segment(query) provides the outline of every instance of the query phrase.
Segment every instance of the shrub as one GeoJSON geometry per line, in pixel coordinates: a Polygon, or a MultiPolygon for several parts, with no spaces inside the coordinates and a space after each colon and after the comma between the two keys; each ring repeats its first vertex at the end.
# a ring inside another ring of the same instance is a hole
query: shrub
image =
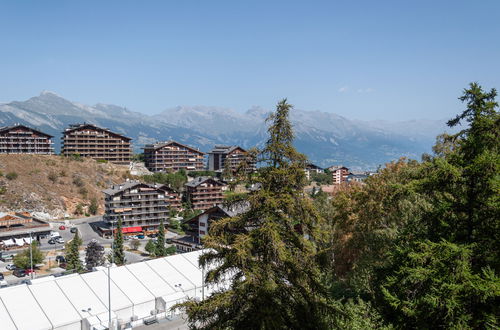
{"type": "Polygon", "coordinates": [[[140,245],[140,241],[136,240],[135,240],[130,243],[131,249],[136,250],[138,250],[140,245]]]}
{"type": "Polygon", "coordinates": [[[0,195],[1,195],[5,194],[7,190],[6,187],[0,187],[0,195]]]}
{"type": "Polygon", "coordinates": [[[81,187],[79,190],[79,192],[82,196],[82,197],[86,198],[88,191],[85,187],[81,187]]]}
{"type": "Polygon", "coordinates": [[[103,159],[99,159],[95,161],[98,163],[108,163],[108,160],[103,159]]]}
{"type": "Polygon", "coordinates": [[[91,202],[88,209],[89,213],[92,213],[90,214],[94,215],[96,214],[98,210],[98,205],[97,200],[95,197],[91,199],[91,202]]]}
{"type": "Polygon", "coordinates": [[[75,213],[76,215],[80,215],[83,214],[83,205],[80,203],[76,206],[74,214],[75,213]]]}
{"type": "Polygon", "coordinates": [[[18,178],[18,174],[15,172],[11,172],[7,173],[5,177],[9,180],[14,180],[18,178]]]}
{"type": "Polygon", "coordinates": [[[78,176],[74,176],[73,179],[73,184],[79,187],[83,187],[84,185],[84,184],[83,180],[79,177],[78,176]]]}
{"type": "Polygon", "coordinates": [[[54,183],[56,183],[58,178],[58,175],[56,173],[52,172],[53,173],[49,173],[48,178],[48,179],[54,183]]]}
{"type": "Polygon", "coordinates": [[[59,176],[64,177],[68,176],[67,175],[66,171],[65,170],[61,170],[59,174],[59,176]]]}

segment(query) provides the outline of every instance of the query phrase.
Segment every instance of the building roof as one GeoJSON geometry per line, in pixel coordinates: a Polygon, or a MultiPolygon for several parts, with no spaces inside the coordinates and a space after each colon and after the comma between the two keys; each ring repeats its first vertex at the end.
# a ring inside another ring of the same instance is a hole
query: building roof
{"type": "Polygon", "coordinates": [[[348,170],[348,168],[344,166],[340,165],[334,165],[327,168],[329,169],[327,170],[334,171],[341,169],[345,169],[348,170]]]}
{"type": "Polygon", "coordinates": [[[313,169],[318,170],[322,170],[324,169],[312,163],[307,163],[306,165],[306,169],[313,169]]]}
{"type": "Polygon", "coordinates": [[[169,145],[176,144],[180,146],[184,147],[193,151],[200,154],[204,155],[205,153],[193,147],[180,143],[176,141],[170,140],[171,141],[159,142],[158,142],[154,144],[144,145],[146,146],[142,149],[152,149],[156,150],[164,147],[169,145]]]}
{"type": "Polygon", "coordinates": [[[11,130],[11,129],[20,128],[25,128],[34,132],[36,132],[42,135],[44,135],[48,137],[48,138],[52,138],[53,136],[36,129],[27,126],[25,125],[17,124],[15,125],[3,127],[0,127],[0,133],[7,132],[11,130]]]}
{"type": "Polygon", "coordinates": [[[246,150],[238,146],[231,146],[219,145],[215,145],[214,148],[208,153],[223,153],[228,154],[234,151],[234,150],[239,149],[243,151],[244,152],[246,152],[246,150]]]}
{"type": "Polygon", "coordinates": [[[182,221],[185,223],[190,222],[196,219],[199,219],[199,217],[205,214],[208,214],[216,212],[221,212],[225,214],[225,215],[229,217],[233,217],[243,213],[249,210],[249,204],[243,203],[238,203],[230,206],[222,205],[224,204],[219,204],[210,208],[199,214],[189,219],[182,221]]]}
{"type": "Polygon", "coordinates": [[[211,180],[219,184],[224,185],[226,184],[222,181],[216,178],[208,176],[200,176],[202,177],[197,177],[194,179],[185,184],[185,186],[192,187],[197,187],[203,183],[207,181],[211,180]]]}
{"type": "Polygon", "coordinates": [[[135,187],[140,185],[145,186],[146,186],[153,189],[173,191],[174,190],[166,185],[157,183],[147,183],[141,182],[137,180],[131,180],[123,183],[114,185],[107,189],[103,190],[103,191],[106,195],[110,195],[112,196],[116,194],[135,187]]]}
{"type": "Polygon", "coordinates": [[[132,140],[132,138],[130,138],[121,134],[112,131],[106,128],[99,127],[93,124],[85,123],[81,124],[73,124],[63,132],[63,136],[64,135],[70,132],[71,132],[85,128],[93,128],[99,130],[101,130],[120,137],[128,141],[132,140]]]}

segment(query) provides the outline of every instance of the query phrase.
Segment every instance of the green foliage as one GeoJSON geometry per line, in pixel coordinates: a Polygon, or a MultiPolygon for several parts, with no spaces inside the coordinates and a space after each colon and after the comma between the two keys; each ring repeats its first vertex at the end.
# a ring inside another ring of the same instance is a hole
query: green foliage
{"type": "Polygon", "coordinates": [[[104,159],[97,159],[96,162],[99,163],[108,163],[108,160],[104,159]]]}
{"type": "MultiPolygon", "coordinates": [[[[31,265],[30,256],[30,249],[28,248],[19,253],[14,256],[13,260],[13,264],[17,267],[23,269],[30,269],[31,265]]],[[[33,268],[37,264],[43,263],[45,256],[43,252],[39,249],[38,244],[37,245],[34,240],[31,247],[32,248],[32,252],[33,268]]]]}
{"type": "Polygon", "coordinates": [[[165,228],[163,219],[161,219],[158,231],[158,235],[156,239],[156,250],[155,255],[159,257],[166,256],[165,239],[165,228]]]}
{"type": "Polygon", "coordinates": [[[248,211],[234,217],[214,221],[204,244],[210,250],[199,259],[202,266],[212,265],[213,269],[207,273],[206,280],[208,284],[216,283],[226,276],[232,279],[231,288],[224,292],[215,293],[203,301],[190,301],[182,305],[187,312],[190,326],[197,329],[287,329],[293,328],[324,329],[331,327],[324,315],[329,309],[325,299],[325,289],[320,279],[320,269],[317,262],[321,254],[315,243],[322,241],[323,237],[316,228],[321,225],[322,220],[310,202],[301,192],[305,184],[304,164],[306,158],[297,152],[292,145],[293,134],[288,116],[291,106],[284,100],[278,104],[276,113],[270,116],[269,139],[264,149],[260,154],[261,158],[268,166],[260,169],[259,181],[263,188],[249,193],[242,202],[249,206],[248,211]]]}
{"type": "Polygon", "coordinates": [[[500,280],[490,268],[486,268],[480,273],[474,273],[471,266],[472,256],[472,246],[458,245],[444,240],[437,243],[426,241],[405,244],[390,252],[392,269],[386,270],[387,275],[381,285],[383,298],[389,305],[388,315],[395,316],[393,322],[404,328],[457,328],[461,329],[473,327],[482,328],[494,313],[497,298],[500,293],[500,280]]]}
{"type": "Polygon", "coordinates": [[[98,205],[97,200],[95,197],[91,199],[91,202],[88,208],[88,210],[92,215],[96,215],[98,210],[98,205]]]}
{"type": "Polygon", "coordinates": [[[312,181],[316,182],[321,185],[329,185],[333,184],[333,176],[329,173],[312,173],[311,177],[312,181]]]}
{"type": "Polygon", "coordinates": [[[122,265],[125,264],[126,260],[124,251],[122,225],[122,221],[120,218],[117,223],[116,230],[114,237],[112,253],[110,257],[112,263],[113,262],[118,265],[122,265]]]}
{"type": "Polygon", "coordinates": [[[181,229],[181,224],[179,220],[172,219],[171,218],[169,222],[170,224],[170,228],[176,231],[180,231],[181,229]]]}
{"type": "Polygon", "coordinates": [[[13,171],[14,172],[10,172],[5,175],[6,179],[11,180],[11,181],[17,179],[18,177],[18,173],[13,171]]]}
{"type": "Polygon", "coordinates": [[[85,187],[81,187],[79,190],[79,194],[84,198],[86,198],[88,193],[88,191],[85,187]]]}
{"type": "Polygon", "coordinates": [[[145,160],[144,154],[142,153],[140,154],[134,154],[132,157],[132,161],[139,162],[144,162],[145,160]]]}
{"type": "Polygon", "coordinates": [[[83,206],[80,202],[79,205],[78,203],[75,209],[75,215],[82,215],[83,213],[83,206]]]}
{"type": "Polygon", "coordinates": [[[165,184],[177,191],[180,191],[184,185],[187,181],[187,176],[185,171],[180,171],[173,173],[164,173],[158,172],[151,175],[145,175],[141,177],[144,182],[151,183],[156,183],[165,184]]]}
{"type": "Polygon", "coordinates": [[[138,251],[137,250],[139,249],[140,245],[140,241],[136,240],[133,240],[130,244],[131,249],[138,251]]]}
{"type": "Polygon", "coordinates": [[[0,186],[0,195],[2,195],[6,193],[7,192],[7,188],[3,186],[0,186]]]}
{"type": "Polygon", "coordinates": [[[202,176],[216,177],[216,172],[212,171],[205,170],[201,171],[189,171],[189,176],[194,178],[202,176]]]}
{"type": "Polygon", "coordinates": [[[75,186],[79,187],[83,187],[84,185],[84,183],[82,179],[81,178],[81,177],[75,175],[74,177],[73,175],[73,181],[72,181],[75,186]]]}
{"type": "Polygon", "coordinates": [[[78,230],[75,234],[73,239],[66,246],[65,254],[66,264],[66,270],[73,270],[77,272],[81,272],[84,270],[83,265],[80,259],[79,252],[79,247],[81,246],[82,242],[81,238],[79,237],[78,230]]]}
{"type": "Polygon", "coordinates": [[[78,161],[83,161],[83,159],[80,154],[72,154],[70,157],[71,160],[78,161]]]}
{"type": "Polygon", "coordinates": [[[177,251],[175,246],[171,246],[165,249],[166,256],[176,254],[177,251]]]}
{"type": "Polygon", "coordinates": [[[145,247],[145,249],[152,257],[156,257],[156,243],[152,240],[154,239],[149,239],[145,247]]]}
{"type": "Polygon", "coordinates": [[[85,261],[87,270],[91,271],[94,267],[100,266],[104,265],[105,260],[104,251],[104,247],[97,242],[96,240],[92,240],[87,246],[85,250],[86,252],[85,261]]]}

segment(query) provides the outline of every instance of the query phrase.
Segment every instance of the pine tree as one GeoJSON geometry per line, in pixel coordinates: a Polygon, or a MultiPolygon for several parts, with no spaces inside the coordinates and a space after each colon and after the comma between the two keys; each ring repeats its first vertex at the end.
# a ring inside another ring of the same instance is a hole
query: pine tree
{"type": "Polygon", "coordinates": [[[163,219],[161,219],[158,231],[158,234],[156,242],[155,255],[159,257],[166,256],[165,245],[165,228],[163,219]]]}
{"type": "Polygon", "coordinates": [[[65,255],[66,263],[66,270],[73,270],[77,272],[82,272],[84,268],[81,259],[80,261],[79,248],[82,243],[82,241],[77,232],[76,232],[73,238],[66,247],[65,255]]]}
{"type": "Polygon", "coordinates": [[[268,117],[270,137],[259,157],[267,166],[260,168],[256,183],[260,183],[260,189],[243,196],[239,203],[248,207],[248,211],[234,217],[213,221],[210,233],[205,239],[205,246],[211,250],[199,259],[203,267],[212,266],[206,277],[206,284],[222,283],[226,278],[231,278],[231,285],[228,291],[213,294],[205,301],[190,301],[183,305],[187,311],[190,326],[195,329],[320,329],[331,328],[331,324],[326,324],[324,315],[328,310],[325,299],[326,293],[321,281],[318,261],[322,251],[318,250],[316,243],[322,240],[323,233],[318,230],[321,226],[322,220],[302,191],[306,181],[303,169],[306,158],[293,148],[293,130],[288,118],[291,107],[285,100],[278,103],[276,113],[268,117]]]}
{"type": "Polygon", "coordinates": [[[152,257],[156,257],[156,244],[151,238],[147,243],[145,247],[145,249],[152,257]]]}
{"type": "Polygon", "coordinates": [[[105,260],[104,253],[104,247],[97,242],[96,240],[93,240],[87,245],[86,250],[86,254],[85,261],[87,270],[91,270],[95,267],[103,265],[105,260]]]}
{"type": "Polygon", "coordinates": [[[122,265],[125,264],[126,260],[124,252],[122,225],[122,220],[118,219],[115,236],[114,239],[113,244],[112,259],[111,261],[118,265],[122,265]]]}

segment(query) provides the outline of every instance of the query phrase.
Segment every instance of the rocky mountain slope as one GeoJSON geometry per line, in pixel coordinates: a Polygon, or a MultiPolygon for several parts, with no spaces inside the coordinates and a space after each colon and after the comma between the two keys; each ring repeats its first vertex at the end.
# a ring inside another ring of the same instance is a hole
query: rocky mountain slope
{"type": "Polygon", "coordinates": [[[88,207],[94,197],[98,202],[99,208],[98,213],[103,213],[103,195],[101,191],[113,184],[123,182],[129,175],[128,166],[120,166],[108,163],[99,163],[91,159],[76,160],[59,156],[31,155],[0,155],[0,211],[24,211],[33,212],[42,218],[63,218],[67,216],[74,217],[79,204],[83,213],[88,213],[88,207]]]}
{"type": "MultiPolygon", "coordinates": [[[[262,145],[267,140],[265,119],[271,109],[255,107],[242,114],[231,109],[203,106],[170,108],[157,115],[149,116],[114,105],[98,104],[91,106],[71,102],[51,92],[42,92],[39,96],[33,97],[26,101],[16,101],[0,105],[0,126],[20,123],[36,127],[55,136],[54,142],[57,150],[59,149],[61,132],[70,124],[82,122],[93,123],[132,137],[135,151],[139,153],[145,144],[172,139],[197,147],[204,151],[208,151],[216,144],[238,144],[245,148],[262,145]]],[[[403,156],[418,159],[423,152],[429,152],[436,136],[445,130],[445,120],[412,121],[402,122],[375,121],[371,122],[350,120],[332,113],[294,109],[290,112],[296,135],[296,145],[299,150],[307,155],[312,162],[324,167],[335,164],[343,164],[355,169],[374,169],[379,165],[403,156]]]]}

